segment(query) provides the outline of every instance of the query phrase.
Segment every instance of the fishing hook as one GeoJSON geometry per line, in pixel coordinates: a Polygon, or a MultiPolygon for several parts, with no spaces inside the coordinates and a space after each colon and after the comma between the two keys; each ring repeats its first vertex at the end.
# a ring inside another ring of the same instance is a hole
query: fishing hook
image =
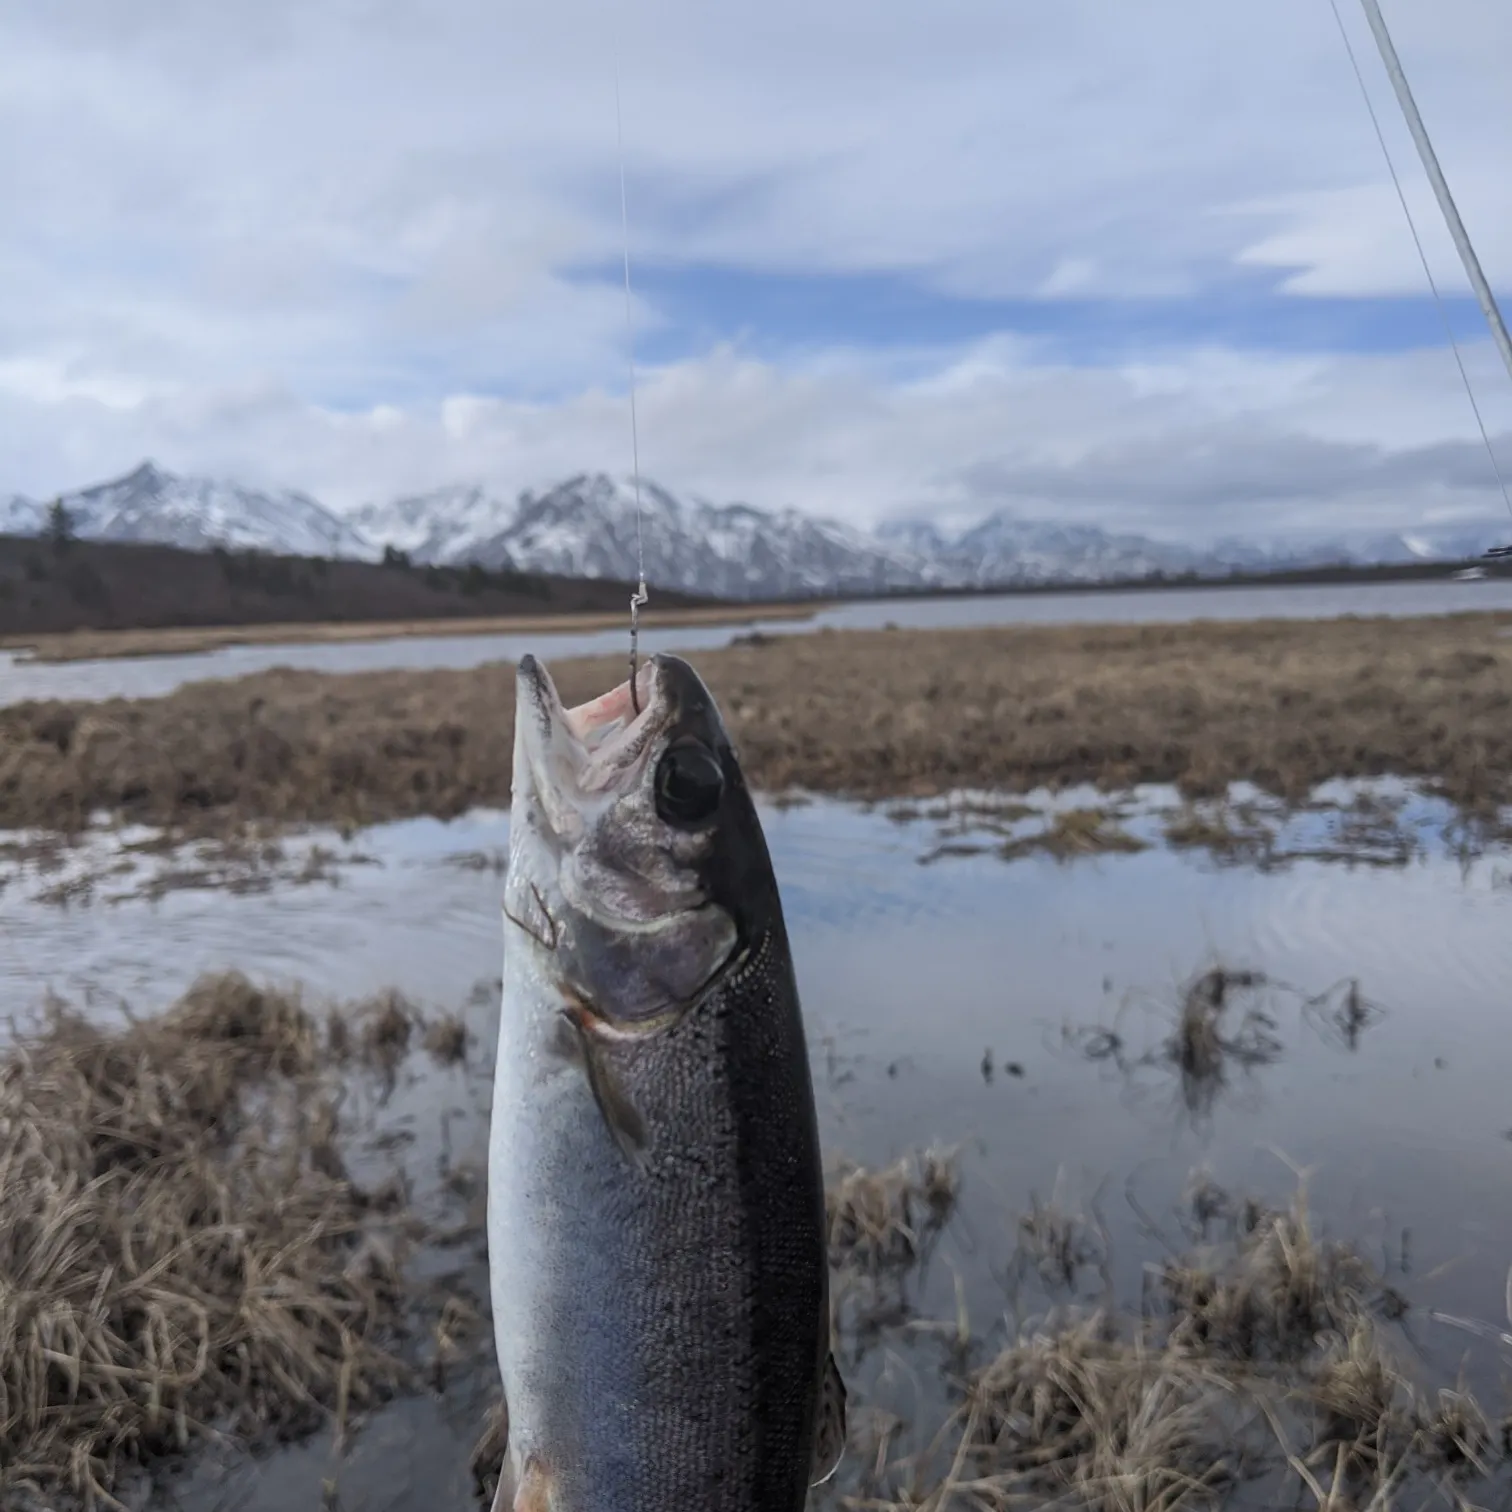
{"type": "Polygon", "coordinates": [[[639,611],[648,601],[647,588],[643,576],[631,598],[630,652],[629,661],[630,679],[629,684],[632,707],[636,718],[642,713],[638,693],[638,651],[639,611]]]}

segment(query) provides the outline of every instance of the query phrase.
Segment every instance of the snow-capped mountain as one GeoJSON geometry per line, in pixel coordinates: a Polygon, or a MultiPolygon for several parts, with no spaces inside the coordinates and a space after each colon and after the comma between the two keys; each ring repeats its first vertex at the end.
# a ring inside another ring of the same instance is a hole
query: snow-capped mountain
{"type": "Polygon", "coordinates": [[[480,544],[505,533],[519,513],[521,502],[479,485],[456,485],[383,503],[368,503],[350,514],[350,524],[380,553],[387,545],[406,553],[417,563],[447,563],[462,560],[480,544]]]}
{"type": "Polygon", "coordinates": [[[948,553],[953,537],[934,523],[915,519],[895,519],[883,522],[874,531],[877,540],[892,548],[920,557],[932,559],[944,557],[948,553]]]}
{"type": "MultiPolygon", "coordinates": [[[[195,550],[218,546],[312,556],[370,556],[373,550],[360,532],[305,494],[287,490],[263,491],[213,479],[177,476],[146,462],[124,477],[62,496],[74,534],[83,539],[164,543],[195,550]]],[[[45,528],[48,505],[38,505],[41,523],[31,529],[45,528]]]]}
{"type": "Polygon", "coordinates": [[[1438,561],[1461,561],[1479,557],[1489,548],[1512,539],[1512,527],[1493,521],[1452,525],[1426,526],[1407,531],[1370,530],[1335,536],[1318,535],[1252,539],[1229,537],[1214,543],[1211,555],[1234,567],[1255,571],[1328,566],[1410,565],[1414,563],[1438,561]]]}
{"type": "MultiPolygon", "coordinates": [[[[640,533],[647,579],[654,586],[745,599],[877,593],[885,590],[1092,582],[1161,574],[1223,577],[1231,571],[1472,559],[1512,536],[1497,520],[1337,535],[1226,539],[1202,548],[1088,526],[1019,519],[1002,510],[963,530],[948,531],[927,520],[900,520],[869,532],[788,509],[775,511],[678,495],[642,480],[640,533]]],[[[84,538],[165,542],[197,550],[216,545],[284,553],[378,559],[387,545],[403,551],[417,564],[461,565],[468,562],[569,576],[634,580],[638,563],[636,493],[629,481],[598,474],[577,476],[548,489],[511,498],[482,485],[457,485],[336,515],[302,492],[255,490],[230,482],[175,476],[147,462],[125,477],[63,496],[74,530],[84,538]]],[[[0,497],[0,533],[37,534],[46,531],[50,505],[19,496],[0,497]]]]}
{"type": "MultiPolygon", "coordinates": [[[[641,485],[641,529],[647,577],[652,584],[737,598],[770,598],[912,589],[1091,582],[1188,573],[1220,578],[1231,571],[1472,558],[1502,537],[1496,525],[1426,529],[1406,534],[1374,532],[1332,539],[1232,540],[1200,548],[1092,526],[1024,520],[1002,510],[961,531],[949,532],[926,520],[896,520],[869,532],[791,510],[773,511],[678,496],[645,479],[641,485]]],[[[354,517],[375,544],[393,543],[421,562],[480,564],[574,576],[634,580],[637,568],[635,491],[630,481],[597,474],[574,477],[541,494],[525,492],[512,504],[481,488],[454,489],[365,510],[354,517]]]]}
{"type": "MultiPolygon", "coordinates": [[[[727,597],[750,598],[832,593],[863,593],[940,581],[931,562],[890,548],[862,531],[790,510],[771,512],[740,504],[717,506],[698,499],[681,499],[643,479],[639,536],[649,583],[727,597]]],[[[500,531],[465,548],[464,557],[484,564],[581,577],[635,579],[638,567],[636,492],[631,484],[602,475],[580,475],[542,494],[522,494],[514,518],[500,531]]]]}
{"type": "Polygon", "coordinates": [[[1145,576],[1155,572],[1224,571],[1228,565],[1196,549],[1125,533],[1111,533],[1096,527],[1020,520],[1000,511],[941,545],[938,555],[956,581],[978,587],[1001,583],[1039,583],[1059,580],[1092,581],[1145,576]]]}
{"type": "Polygon", "coordinates": [[[46,509],[41,503],[18,494],[0,497],[0,534],[19,535],[30,535],[39,533],[44,527],[46,509]]]}

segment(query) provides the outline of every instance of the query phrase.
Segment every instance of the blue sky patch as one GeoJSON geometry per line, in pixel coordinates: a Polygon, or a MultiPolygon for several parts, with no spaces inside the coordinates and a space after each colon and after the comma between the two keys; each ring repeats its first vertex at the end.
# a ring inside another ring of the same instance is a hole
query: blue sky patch
{"type": "MultiPolygon", "coordinates": [[[[774,358],[809,349],[950,347],[1006,333],[1045,340],[1064,361],[1097,364],[1169,346],[1223,345],[1263,352],[1330,352],[1390,354],[1446,344],[1440,316],[1431,297],[1353,298],[1299,296],[1280,292],[1275,274],[1231,276],[1195,297],[1158,299],[1073,298],[996,300],[957,297],[934,292],[916,279],[884,274],[792,275],[703,266],[646,265],[632,271],[637,295],[655,308],[661,323],[638,338],[638,356],[653,362],[677,360],[721,342],[735,342],[753,355],[774,358]]],[[[1472,296],[1446,298],[1446,312],[1460,341],[1484,340],[1484,323],[1472,296]]]]}

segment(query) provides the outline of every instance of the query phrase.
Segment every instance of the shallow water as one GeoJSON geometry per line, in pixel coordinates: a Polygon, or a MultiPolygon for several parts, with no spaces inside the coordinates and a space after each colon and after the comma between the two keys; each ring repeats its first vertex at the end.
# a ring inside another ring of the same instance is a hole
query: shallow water
{"type": "MultiPolygon", "coordinates": [[[[1425,801],[1410,804],[1403,821],[1424,843],[1415,860],[1393,867],[1302,860],[1265,873],[1163,848],[1076,860],[965,855],[919,864],[938,844],[940,826],[825,801],[765,812],[804,995],[827,1156],[879,1164],[928,1144],[962,1146],[963,1200],[926,1287],[929,1305],[952,1315],[956,1274],[973,1323],[985,1324],[1018,1301],[1004,1280],[1016,1219],[1036,1197],[1099,1214],[1111,1238],[1113,1283],[1124,1299],[1137,1299],[1142,1266],[1163,1252],[1138,1215],[1170,1227],[1194,1167],[1236,1192],[1284,1202],[1306,1168],[1313,1209],[1328,1233],[1360,1243],[1419,1307],[1501,1322],[1512,1233],[1507,983],[1512,980],[1512,897],[1505,858],[1450,859],[1438,838],[1447,814],[1425,801]],[[1229,1066],[1225,1085],[1190,1087],[1161,1054],[1185,981],[1214,963],[1264,972],[1275,985],[1254,994],[1277,1045],[1269,1064],[1229,1066]],[[1354,1042],[1330,1020],[1328,990],[1355,978],[1371,1014],[1354,1042]]],[[[406,1157],[417,1173],[433,1172],[444,1134],[452,1159],[482,1161],[500,949],[498,856],[507,842],[508,815],[487,812],[451,823],[415,820],[324,843],[367,864],[335,865],[332,881],[276,882],[263,893],[193,890],[64,908],[30,902],[37,878],[16,877],[7,893],[0,971],[9,1004],[34,1001],[49,987],[113,1013],[120,998],[143,1010],[164,1004],[201,971],[234,967],[346,997],[394,985],[428,1005],[463,1008],[479,1040],[466,1071],[419,1070],[388,1113],[415,1137],[406,1157]]],[[[403,1401],[371,1422],[340,1471],[342,1507],[457,1512],[471,1506],[466,1460],[490,1386],[486,1371],[466,1376],[444,1395],[403,1401]]],[[[182,1506],[269,1509],[316,1504],[329,1450],[318,1441],[219,1477],[203,1467],[181,1490],[182,1506]]],[[[1465,1336],[1424,1320],[1418,1342],[1451,1376],[1465,1336]]],[[[482,1259],[475,1252],[449,1259],[462,1285],[482,1289],[482,1259]]],[[[1126,820],[1134,835],[1159,836],[1153,798],[1126,820]]],[[[1305,847],[1334,821],[1315,813],[1293,827],[1305,847]]]]}
{"type": "MultiPolygon", "coordinates": [[[[641,637],[645,651],[717,648],[755,627],[765,634],[804,634],[828,627],[839,629],[936,628],[1021,624],[1136,623],[1358,616],[1415,616],[1512,609],[1512,579],[1464,584],[1446,581],[1371,584],[1187,589],[978,596],[853,603],[822,612],[809,620],[753,620],[741,628],[701,626],[648,630],[641,637]]],[[[625,633],[617,630],[586,633],[400,637],[373,641],[299,645],[245,645],[199,654],[33,665],[0,651],[0,705],[41,698],[94,699],[161,696],[190,681],[235,678],[278,666],[332,672],[466,667],[515,659],[528,649],[546,660],[622,652],[625,633]]]]}

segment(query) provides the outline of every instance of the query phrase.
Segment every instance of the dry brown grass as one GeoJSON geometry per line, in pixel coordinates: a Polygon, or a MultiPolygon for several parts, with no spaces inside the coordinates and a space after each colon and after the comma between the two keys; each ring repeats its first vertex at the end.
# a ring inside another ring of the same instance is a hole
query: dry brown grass
{"type": "Polygon", "coordinates": [[[1262,973],[1218,965],[1196,974],[1180,989],[1173,1003],[1158,1001],[1152,1006],[1169,1025],[1157,1048],[1135,1054],[1127,1044],[1122,1026],[1125,1011],[1133,1005],[1127,1001],[1111,1023],[1087,1026],[1068,1025],[1063,1032],[1066,1042],[1089,1060],[1112,1063],[1128,1078],[1152,1068],[1174,1072],[1180,1100],[1189,1116],[1205,1120],[1239,1075],[1273,1063],[1283,1052],[1276,1019],[1269,1010],[1269,995],[1296,998],[1313,1022],[1343,1036],[1352,1024],[1355,1045],[1368,1020],[1350,1018],[1349,1002],[1358,999],[1358,988],[1340,1006],[1336,988],[1315,999],[1304,998],[1283,984],[1270,982],[1262,973]]]}
{"type": "Polygon", "coordinates": [[[1317,1238],[1310,1224],[1304,1187],[1287,1210],[1247,1213],[1234,1255],[1224,1266],[1203,1253],[1167,1262],[1158,1273],[1162,1305],[1170,1321],[1172,1343],[1212,1357],[1245,1362],[1287,1362],[1304,1358],[1336,1338],[1345,1337],[1367,1314],[1381,1287],[1374,1273],[1350,1246],[1317,1238]]]}
{"type": "Polygon", "coordinates": [[[424,1045],[428,1054],[441,1065],[455,1065],[465,1061],[468,1052],[469,1034],[465,1021],[457,1014],[444,1014],[431,1021],[425,1030],[424,1045]]]}
{"type": "Polygon", "coordinates": [[[1111,814],[1096,808],[1074,808],[1049,814],[1042,831],[1007,841],[1000,849],[1004,859],[1015,859],[1021,856],[1042,853],[1061,861],[1108,853],[1136,853],[1148,848],[1145,843],[1122,828],[1111,814]]]}
{"type": "Polygon", "coordinates": [[[1089,1216],[1065,1207],[1055,1200],[1047,1201],[1034,1197],[1028,1212],[1021,1215],[1018,1221],[1017,1256],[1021,1275],[1032,1269],[1045,1287],[1073,1292],[1083,1271],[1090,1268],[1104,1272],[1109,1258],[1109,1244],[1105,1229],[1095,1213],[1089,1216]]]}
{"type": "Polygon", "coordinates": [[[224,1433],[255,1444],[349,1416],[401,1384],[405,1371],[390,1347],[400,1321],[403,1232],[345,1173],[335,1147],[337,1099],[319,1070],[327,1053],[318,1019],[295,996],[265,991],[236,975],[204,979],[164,1016],[109,1031],[53,1003],[38,1031],[8,1050],[0,1069],[0,1503],[20,1506],[26,1498],[111,1504],[126,1472],[224,1433]]]}
{"type": "Polygon", "coordinates": [[[1192,803],[1168,818],[1164,826],[1166,843],[1177,850],[1202,850],[1221,858],[1239,862],[1264,863],[1272,856],[1276,842],[1275,831],[1245,806],[1222,802],[1215,804],[1192,803]]]}
{"type": "Polygon", "coordinates": [[[1021,1505],[1031,1491],[1055,1504],[1123,1512],[1150,1512],[1208,1502],[1247,1468],[1225,1409],[1225,1384],[1216,1373],[1173,1352],[1116,1334],[1101,1315],[1060,1328],[1036,1332],[1006,1349],[971,1381],[962,1439],[962,1472],[954,1476],[958,1493],[974,1485],[984,1507],[1021,1505]]]}
{"type": "Polygon", "coordinates": [[[959,1174],[954,1152],[930,1149],[904,1158],[878,1171],[850,1163],[842,1165],[826,1187],[826,1214],[831,1260],[838,1269],[874,1272],[917,1262],[929,1239],[949,1219],[958,1198],[959,1174]]]}
{"type": "MultiPolygon", "coordinates": [[[[1501,635],[1507,616],[1471,615],[1433,619],[993,629],[955,632],[816,633],[691,655],[724,706],[753,785],[768,791],[802,788],[862,797],[924,796],[969,786],[1022,790],[1090,782],[1112,791],[1140,781],[1177,783],[1188,795],[1215,795],[1240,778],[1299,802],[1322,780],[1394,774],[1427,782],[1467,809],[1480,810],[1512,798],[1512,641],[1501,635]]],[[[0,709],[0,827],[78,828],[98,811],[161,824],[228,829],[253,819],[358,823],[419,814],[447,816],[508,799],[513,709],[513,669],[494,667],[331,676],[285,671],[186,687],[160,700],[90,704],[40,703],[0,709]]],[[[624,675],[621,657],[563,663],[553,669],[568,700],[595,695],[624,675]]]]}
{"type": "MultiPolygon", "coordinates": [[[[1232,1240],[1180,1256],[1155,1273],[1155,1294],[1136,1315],[1106,1303],[1093,1311],[1064,1310],[1029,1325],[996,1349],[960,1373],[945,1421],[912,1424],[911,1447],[888,1412],[856,1413],[846,1483],[835,1500],[856,1512],[1001,1512],[1024,1506],[1076,1512],[1166,1512],[1223,1506],[1312,1505],[1334,1512],[1408,1506],[1470,1507],[1475,1478],[1492,1475],[1504,1458],[1482,1408],[1465,1386],[1431,1393],[1402,1362],[1412,1351],[1393,1342],[1383,1283],[1358,1252],[1314,1234],[1301,1190],[1281,1212],[1227,1197],[1207,1205],[1234,1216],[1232,1240]]],[[[1045,1211],[1035,1208],[1029,1227],[1045,1229],[1045,1211]]]]}

